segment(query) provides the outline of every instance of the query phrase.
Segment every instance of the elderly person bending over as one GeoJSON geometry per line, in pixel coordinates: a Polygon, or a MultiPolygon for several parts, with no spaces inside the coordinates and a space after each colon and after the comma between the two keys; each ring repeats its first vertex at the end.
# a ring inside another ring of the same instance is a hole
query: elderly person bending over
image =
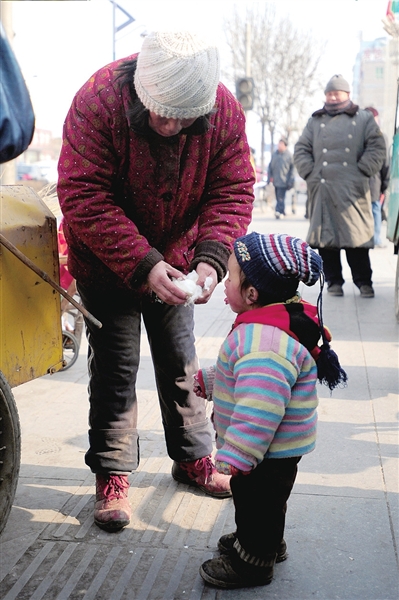
{"type": "Polygon", "coordinates": [[[66,118],[59,167],[58,193],[64,218],[64,228],[69,247],[69,266],[84,305],[104,324],[100,330],[88,323],[90,393],[89,440],[86,463],[96,475],[95,524],[108,531],[117,531],[129,523],[131,512],[128,496],[128,475],[137,468],[139,460],[136,383],[140,354],[140,329],[142,317],[149,339],[168,454],[173,461],[172,476],[178,481],[199,488],[209,495],[220,498],[230,496],[230,477],[217,473],[211,458],[213,443],[204,400],[193,394],[192,379],[199,366],[194,345],[193,303],[188,301],[187,293],[173,281],[193,271],[202,292],[195,303],[206,303],[226,273],[227,262],[235,239],[245,233],[252,217],[254,175],[245,130],[245,116],[239,103],[219,80],[219,57],[217,47],[188,32],[152,33],[145,38],[140,53],[107,65],[94,74],[77,93],[66,118]]]}

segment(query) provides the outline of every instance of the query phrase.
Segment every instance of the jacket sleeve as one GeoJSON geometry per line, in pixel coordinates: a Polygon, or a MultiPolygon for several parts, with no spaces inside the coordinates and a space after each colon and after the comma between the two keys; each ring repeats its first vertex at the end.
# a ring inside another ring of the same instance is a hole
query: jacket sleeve
{"type": "Polygon", "coordinates": [[[163,257],[140,233],[135,224],[114,201],[115,185],[114,180],[121,158],[112,132],[123,127],[122,120],[114,109],[119,92],[110,86],[106,92],[106,99],[114,98],[114,102],[101,101],[100,95],[92,92],[89,81],[76,95],[64,123],[63,144],[58,165],[59,176],[57,190],[61,208],[67,225],[66,232],[73,239],[75,249],[80,247],[83,253],[89,249],[95,256],[121,279],[128,288],[134,285],[141,285],[142,281],[135,282],[138,273],[141,269],[143,277],[163,257]]]}
{"type": "Polygon", "coordinates": [[[272,160],[271,160],[268,166],[268,183],[272,182],[273,180],[273,173],[272,160]]]}
{"type": "Polygon", "coordinates": [[[313,142],[313,117],[308,122],[298,141],[295,146],[294,153],[294,163],[299,175],[305,180],[311,173],[314,167],[313,142]]]}
{"type": "Polygon", "coordinates": [[[363,152],[358,160],[358,167],[362,173],[368,177],[371,177],[377,173],[381,168],[386,158],[387,151],[384,137],[371,112],[365,124],[364,148],[363,152]]]}
{"type": "Polygon", "coordinates": [[[255,176],[250,159],[250,151],[245,130],[245,116],[241,107],[234,97],[224,86],[220,86],[217,102],[217,110],[213,126],[215,130],[204,191],[202,195],[199,215],[198,230],[194,259],[190,265],[190,269],[194,269],[199,262],[209,262],[218,272],[219,281],[226,275],[227,263],[235,238],[245,234],[250,223],[253,209],[255,176]]]}
{"type": "Polygon", "coordinates": [[[293,188],[294,187],[295,179],[294,170],[294,166],[293,157],[291,157],[291,159],[288,172],[287,175],[287,189],[289,190],[293,188]]]}
{"type": "Polygon", "coordinates": [[[380,189],[381,194],[385,193],[389,185],[390,177],[390,165],[385,163],[381,169],[381,191],[380,189]]]}
{"type": "Polygon", "coordinates": [[[385,160],[380,172],[381,182],[381,186],[380,193],[383,194],[387,189],[389,185],[390,177],[390,159],[388,149],[389,145],[387,137],[384,134],[384,138],[386,146],[386,151],[387,149],[385,160]]]}

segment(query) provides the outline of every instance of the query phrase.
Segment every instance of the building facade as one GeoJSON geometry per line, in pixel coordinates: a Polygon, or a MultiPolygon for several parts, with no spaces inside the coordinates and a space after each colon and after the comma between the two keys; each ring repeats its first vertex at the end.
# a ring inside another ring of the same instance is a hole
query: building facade
{"type": "Polygon", "coordinates": [[[370,41],[360,41],[360,47],[353,71],[353,101],[361,107],[372,106],[379,111],[379,123],[382,130],[391,141],[394,133],[397,90],[399,75],[399,38],[394,36],[386,36],[370,41]]]}

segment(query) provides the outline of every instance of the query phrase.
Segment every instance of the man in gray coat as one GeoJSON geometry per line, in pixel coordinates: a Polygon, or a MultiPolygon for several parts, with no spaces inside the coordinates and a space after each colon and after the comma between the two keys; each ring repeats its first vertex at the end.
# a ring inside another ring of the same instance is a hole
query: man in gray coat
{"type": "Polygon", "coordinates": [[[326,100],[323,108],[313,113],[295,147],[294,162],[299,174],[307,183],[310,222],[307,241],[311,247],[318,249],[324,264],[324,270],[329,293],[334,296],[343,296],[343,282],[340,249],[345,249],[353,280],[363,298],[374,298],[369,251],[374,245],[374,224],[371,206],[369,179],[382,167],[386,154],[384,137],[371,113],[361,109],[350,100],[350,88],[348,82],[340,75],[334,75],[327,84],[325,91],[326,100]]]}
{"type": "Polygon", "coordinates": [[[268,182],[273,184],[275,189],[276,203],[275,215],[277,219],[285,217],[285,200],[286,192],[294,186],[294,169],[293,158],[287,147],[287,142],[285,139],[281,138],[278,143],[277,151],[273,153],[271,161],[268,168],[268,182]]]}

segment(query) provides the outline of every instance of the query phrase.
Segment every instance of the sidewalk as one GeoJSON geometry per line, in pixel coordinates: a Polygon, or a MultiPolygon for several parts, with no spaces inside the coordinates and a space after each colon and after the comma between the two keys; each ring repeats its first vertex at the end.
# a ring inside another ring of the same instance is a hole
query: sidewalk
{"type": "MultiPolygon", "coordinates": [[[[215,500],[174,481],[170,476],[171,462],[166,453],[148,345],[144,334],[138,384],[141,461],[138,471],[132,474],[130,494],[133,516],[130,526],[118,534],[108,534],[98,529],[92,522],[94,477],[84,463],[87,440],[87,397],[86,342],[82,343],[79,359],[70,370],[35,380],[13,389],[20,416],[22,435],[22,462],[16,499],[6,528],[0,539],[0,599],[59,600],[229,600],[279,599],[288,600],[395,600],[399,597],[398,572],[399,514],[398,489],[398,327],[394,313],[394,280],[397,257],[393,253],[393,245],[387,241],[387,248],[371,250],[376,298],[363,300],[354,286],[343,254],[346,281],[343,298],[323,296],[323,317],[333,334],[333,347],[349,377],[349,385],[332,393],[320,386],[319,430],[316,450],[301,461],[297,481],[288,505],[286,531],[289,559],[275,567],[275,578],[269,586],[226,591],[206,586],[197,572],[201,563],[215,553],[219,536],[234,530],[233,500],[215,500]]],[[[223,302],[223,286],[218,286],[210,304],[196,307],[196,331],[198,352],[202,366],[213,363],[220,345],[235,316],[223,302]]],[[[262,232],[281,232],[305,238],[308,224],[300,197],[296,214],[277,222],[270,207],[257,204],[251,229],[262,232]]],[[[315,303],[319,285],[301,290],[305,299],[315,303]]]]}

